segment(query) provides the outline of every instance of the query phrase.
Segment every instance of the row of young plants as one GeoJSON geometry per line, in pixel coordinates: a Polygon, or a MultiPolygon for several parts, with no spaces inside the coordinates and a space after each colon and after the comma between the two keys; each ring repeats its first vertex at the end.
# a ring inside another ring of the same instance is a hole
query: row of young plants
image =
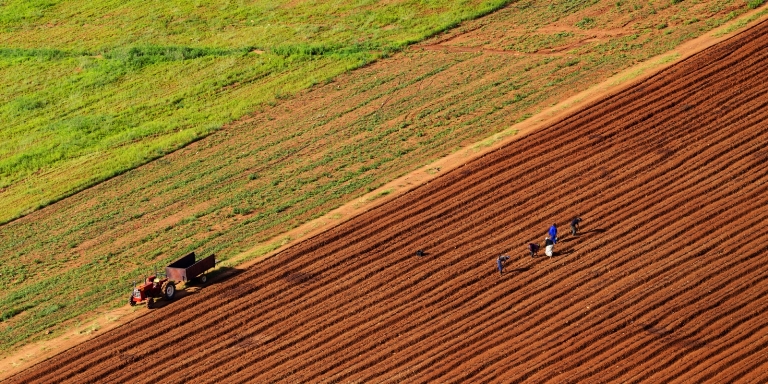
{"type": "Polygon", "coordinates": [[[366,1],[355,4],[300,3],[279,1],[251,4],[217,1],[204,4],[173,1],[149,5],[136,1],[109,1],[94,3],[54,1],[37,2],[7,1],[0,22],[0,36],[5,46],[0,48],[0,98],[10,101],[0,106],[0,118],[8,124],[0,132],[0,223],[6,222],[168,153],[201,138],[261,107],[402,49],[409,44],[504,6],[509,0],[462,1],[461,7],[443,0],[424,2],[408,0],[382,4],[366,1]]]}

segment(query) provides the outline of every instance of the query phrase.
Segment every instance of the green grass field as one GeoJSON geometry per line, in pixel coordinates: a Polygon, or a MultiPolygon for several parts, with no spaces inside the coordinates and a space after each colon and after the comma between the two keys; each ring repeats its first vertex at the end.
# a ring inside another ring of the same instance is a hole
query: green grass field
{"type": "Polygon", "coordinates": [[[5,3],[19,17],[3,19],[2,94],[11,101],[1,106],[3,116],[18,122],[0,127],[4,189],[0,194],[1,212],[14,208],[11,217],[200,138],[244,114],[253,115],[180,150],[75,195],[62,202],[0,226],[0,351],[11,351],[20,345],[57,336],[93,311],[126,305],[131,282],[189,251],[231,259],[462,146],[479,144],[543,109],[622,70],[667,51],[750,10],[747,2],[722,0],[705,2],[633,1],[620,2],[568,1],[554,6],[544,1],[518,1],[480,20],[464,23],[453,31],[460,37],[433,51],[417,48],[395,53],[405,43],[496,7],[497,3],[477,3],[456,14],[445,5],[431,7],[418,2],[376,7],[370,3],[350,3],[336,13],[350,24],[329,20],[328,9],[319,5],[276,8],[239,19],[234,9],[191,7],[184,16],[166,23],[132,12],[139,2],[115,5],[110,13],[57,3],[48,8],[24,8],[18,3],[5,3]],[[411,35],[391,21],[373,22],[376,9],[403,17],[411,35]],[[264,37],[247,37],[267,27],[283,39],[270,46],[255,43],[264,37]],[[306,32],[312,15],[334,27],[306,32]],[[87,35],[75,20],[100,20],[87,35]],[[387,54],[389,58],[339,76],[335,75],[387,54]],[[216,15],[221,21],[204,23],[190,13],[216,15]],[[171,30],[200,41],[185,46],[171,30]],[[271,21],[282,17],[295,22],[279,27],[271,21]],[[233,27],[235,19],[263,25],[233,27]],[[95,35],[93,52],[84,40],[95,35]],[[38,201],[39,190],[53,194],[38,201]],[[174,25],[194,20],[188,29],[174,25]],[[466,48],[470,51],[451,52],[448,47],[466,48]],[[312,91],[294,93],[316,83],[312,91]],[[243,45],[225,43],[240,38],[243,45]],[[41,28],[51,28],[48,39],[41,28]]]}
{"type": "Polygon", "coordinates": [[[0,20],[0,98],[7,101],[0,108],[0,118],[4,123],[0,131],[0,222],[6,222],[167,153],[204,136],[266,104],[363,65],[459,23],[499,8],[506,0],[447,1],[341,2],[313,2],[265,1],[253,3],[224,1],[202,2],[172,1],[148,3],[144,1],[16,1],[4,1],[0,20]]]}

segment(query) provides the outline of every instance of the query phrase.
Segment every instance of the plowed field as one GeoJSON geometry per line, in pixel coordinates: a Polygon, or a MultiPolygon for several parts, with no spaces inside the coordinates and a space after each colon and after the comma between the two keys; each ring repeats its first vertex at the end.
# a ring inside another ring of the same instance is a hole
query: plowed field
{"type": "Polygon", "coordinates": [[[10,382],[385,382],[757,382],[768,382],[768,299],[768,244],[768,86],[768,23],[763,23],[567,118],[458,169],[395,200],[298,245],[198,294],[178,301],[12,377],[10,382]],[[529,241],[541,242],[550,223],[558,222],[562,234],[555,258],[529,258],[524,247],[529,241]],[[577,214],[584,218],[583,233],[575,238],[566,233],[568,221],[577,214]],[[501,277],[495,269],[495,258],[504,252],[513,255],[501,277]],[[413,255],[418,248],[428,252],[423,258],[413,255]]]}

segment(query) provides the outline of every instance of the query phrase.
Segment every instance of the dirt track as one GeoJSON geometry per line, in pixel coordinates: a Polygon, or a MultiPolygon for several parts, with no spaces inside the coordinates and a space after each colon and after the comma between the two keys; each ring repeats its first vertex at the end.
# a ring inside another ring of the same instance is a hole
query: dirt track
{"type": "Polygon", "coordinates": [[[319,381],[360,382],[641,382],[764,382],[768,380],[768,299],[768,245],[768,144],[768,23],[763,23],[627,90],[466,166],[337,228],[294,247],[225,282],[167,306],[12,377],[9,382],[315,382],[319,381]],[[524,247],[530,241],[542,242],[546,229],[556,220],[562,235],[556,258],[529,258],[524,247]],[[567,235],[567,220],[578,214],[585,219],[582,236],[567,235]],[[513,255],[502,278],[495,270],[495,258],[503,252],[513,255]],[[418,248],[429,252],[423,258],[413,255],[418,248]]]}

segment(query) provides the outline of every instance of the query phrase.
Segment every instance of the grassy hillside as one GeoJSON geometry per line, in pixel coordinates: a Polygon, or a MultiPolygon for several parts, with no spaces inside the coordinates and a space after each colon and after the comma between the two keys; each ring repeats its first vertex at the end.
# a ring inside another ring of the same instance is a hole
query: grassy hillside
{"type": "Polygon", "coordinates": [[[253,3],[224,1],[202,2],[176,1],[41,1],[11,0],[0,5],[0,99],[9,101],[0,106],[0,171],[0,222],[5,222],[194,141],[258,108],[397,50],[410,43],[497,8],[509,1],[503,0],[446,1],[340,2],[261,1],[253,3]]]}
{"type": "MultiPolygon", "coordinates": [[[[125,305],[132,281],[191,250],[227,260],[320,215],[434,159],[512,127],[517,122],[624,69],[665,52],[746,12],[750,6],[740,1],[680,2],[561,2],[556,7],[545,1],[525,1],[516,3],[386,59],[321,83],[295,97],[280,96],[256,106],[251,116],[171,154],[0,227],[0,350],[9,351],[18,345],[59,335],[89,311],[125,305]]],[[[212,62],[208,72],[214,77],[225,60],[258,60],[271,54],[251,52],[230,57],[220,46],[213,57],[191,51],[166,50],[148,56],[167,58],[140,67],[139,74],[164,73],[163,68],[212,62]]],[[[317,65],[357,54],[296,54],[281,56],[273,52],[271,57],[305,65],[317,65]]],[[[221,103],[250,103],[248,86],[221,87],[221,103]]],[[[54,59],[23,59],[47,67],[70,60],[109,62],[108,56],[117,53],[105,51],[101,57],[65,56],[54,59]]],[[[133,81],[138,102],[172,82],[133,81]]],[[[297,84],[308,79],[301,68],[263,79],[293,79],[297,84]]],[[[119,157],[98,153],[80,158],[81,163],[98,164],[96,160],[119,157]]],[[[48,173],[70,175],[82,169],[72,164],[48,173]]],[[[179,78],[193,88],[205,80],[190,81],[192,70],[179,78]]],[[[213,101],[198,106],[201,114],[216,108],[213,101]]],[[[146,136],[147,140],[172,138],[176,134],[146,136]]],[[[138,140],[134,145],[149,150],[151,141],[138,140]]],[[[145,60],[135,50],[131,60],[145,60]]],[[[27,111],[44,111],[48,104],[27,111]]],[[[168,105],[155,103],[160,110],[168,105]]]]}

